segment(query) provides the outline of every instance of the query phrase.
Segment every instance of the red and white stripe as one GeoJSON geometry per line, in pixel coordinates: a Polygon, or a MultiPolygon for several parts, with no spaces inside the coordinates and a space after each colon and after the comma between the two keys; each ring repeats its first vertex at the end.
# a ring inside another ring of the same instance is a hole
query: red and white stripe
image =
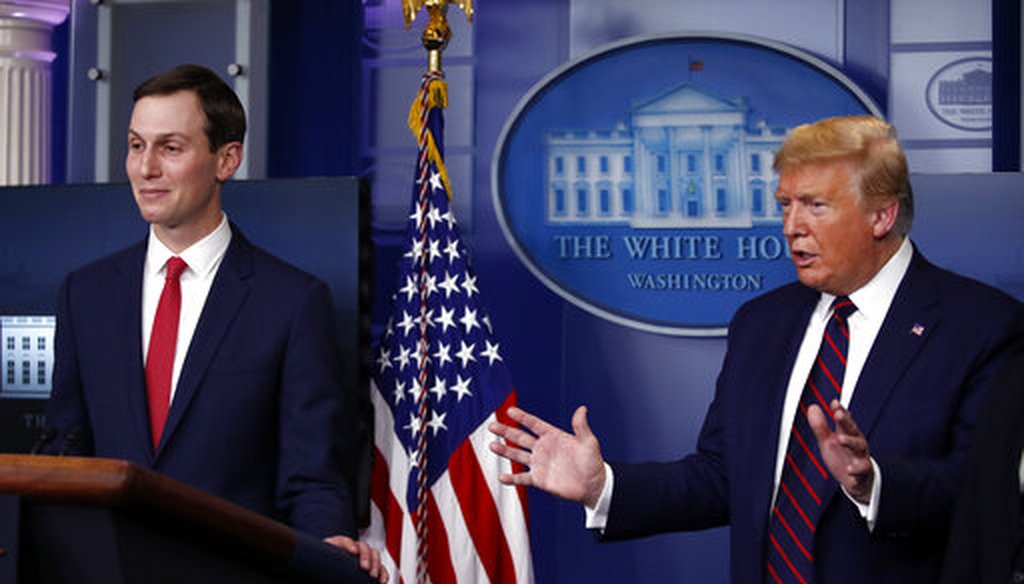
{"type": "MultiPolygon", "coordinates": [[[[494,419],[505,418],[505,412],[515,401],[514,391],[499,410],[487,418],[454,453],[448,463],[448,469],[431,488],[428,497],[428,579],[434,584],[518,583],[527,584],[534,582],[529,541],[525,491],[499,484],[498,475],[512,471],[511,463],[491,453],[488,444],[495,438],[486,429],[494,419]]],[[[416,581],[416,549],[415,518],[410,514],[405,502],[406,487],[412,462],[395,435],[394,423],[390,410],[374,384],[371,392],[374,403],[376,456],[373,474],[371,524],[361,538],[382,551],[382,559],[394,582],[411,583],[416,581]]]]}

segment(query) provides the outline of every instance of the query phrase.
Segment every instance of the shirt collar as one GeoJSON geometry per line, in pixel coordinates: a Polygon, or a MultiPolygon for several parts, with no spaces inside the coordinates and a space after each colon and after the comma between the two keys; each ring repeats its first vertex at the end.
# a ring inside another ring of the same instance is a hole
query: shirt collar
{"type": "Polygon", "coordinates": [[[163,272],[168,259],[176,255],[184,260],[188,266],[186,272],[191,271],[197,275],[205,278],[218,266],[226,251],[231,239],[231,229],[226,213],[222,213],[222,220],[215,230],[200,240],[188,247],[179,254],[175,254],[156,237],[151,226],[148,239],[146,262],[146,276],[153,276],[163,272]]]}
{"type": "MultiPolygon", "coordinates": [[[[856,305],[858,315],[873,320],[884,318],[899,286],[909,267],[913,254],[913,246],[906,236],[897,251],[869,281],[863,286],[849,295],[850,300],[856,305]]],[[[835,295],[823,292],[816,308],[816,314],[821,318],[828,318],[835,295]]]]}

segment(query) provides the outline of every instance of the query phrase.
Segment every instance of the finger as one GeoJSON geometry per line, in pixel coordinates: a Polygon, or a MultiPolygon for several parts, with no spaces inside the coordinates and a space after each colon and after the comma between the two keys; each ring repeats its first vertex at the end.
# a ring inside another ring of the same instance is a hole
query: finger
{"type": "Polygon", "coordinates": [[[872,472],[873,468],[869,458],[857,458],[852,460],[847,466],[847,471],[851,476],[861,477],[872,472]]]}
{"type": "Polygon", "coordinates": [[[815,404],[808,407],[807,414],[808,422],[819,444],[819,448],[822,443],[827,440],[831,433],[832,433],[825,418],[827,418],[819,405],[815,404]]]}
{"type": "Polygon", "coordinates": [[[496,421],[489,424],[488,429],[491,433],[496,435],[516,444],[518,446],[525,448],[532,448],[537,438],[531,433],[516,427],[510,426],[496,421]]]}
{"type": "Polygon", "coordinates": [[[841,445],[853,454],[859,457],[865,457],[868,451],[867,442],[862,435],[837,434],[837,437],[840,444],[841,445]]]}
{"type": "Polygon", "coordinates": [[[537,439],[533,434],[521,429],[507,426],[500,427],[502,428],[497,428],[498,432],[493,432],[517,446],[527,449],[532,449],[537,439]]]}
{"type": "Polygon", "coordinates": [[[369,574],[375,579],[379,579],[381,574],[381,564],[379,551],[377,549],[367,546],[369,551],[370,567],[369,574]]]}
{"type": "Polygon", "coordinates": [[[538,435],[548,432],[557,428],[542,419],[527,412],[517,407],[511,407],[508,411],[509,417],[535,434],[538,435]]]}
{"type": "Polygon", "coordinates": [[[837,433],[853,436],[862,436],[860,431],[849,410],[834,401],[833,404],[833,410],[836,423],[837,433]]]}
{"type": "Polygon", "coordinates": [[[579,406],[574,413],[571,422],[574,434],[580,438],[589,438],[593,437],[593,433],[587,421],[587,406],[579,406]]]}
{"type": "Polygon", "coordinates": [[[339,535],[326,538],[326,542],[337,547],[351,554],[355,554],[359,553],[359,548],[357,543],[349,537],[339,535]]]}
{"type": "Polygon", "coordinates": [[[509,427],[504,424],[500,422],[495,421],[488,424],[488,430],[493,434],[499,436],[503,436],[509,427]]]}
{"type": "Polygon", "coordinates": [[[520,473],[503,473],[499,475],[499,482],[500,482],[506,485],[515,486],[526,486],[528,487],[533,485],[532,477],[529,472],[524,472],[520,473]]]}
{"type": "Polygon", "coordinates": [[[511,447],[499,441],[492,441],[489,446],[492,452],[502,457],[517,463],[525,465],[529,465],[530,457],[530,453],[521,449],[511,447]]]}
{"type": "Polygon", "coordinates": [[[371,572],[372,568],[372,555],[368,546],[361,542],[358,544],[359,548],[359,559],[360,567],[365,571],[372,574],[371,572]]]}

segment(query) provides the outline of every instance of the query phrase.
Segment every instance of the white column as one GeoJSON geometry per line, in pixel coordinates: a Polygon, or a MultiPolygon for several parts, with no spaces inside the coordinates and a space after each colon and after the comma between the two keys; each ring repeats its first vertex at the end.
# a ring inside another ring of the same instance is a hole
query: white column
{"type": "Polygon", "coordinates": [[[53,27],[64,21],[70,11],[70,0],[0,0],[0,185],[42,184],[50,181],[51,119],[52,85],[51,64],[56,55],[50,50],[53,27]]]}
{"type": "Polygon", "coordinates": [[[712,153],[711,134],[713,128],[709,125],[701,125],[701,133],[703,144],[703,161],[704,159],[703,185],[701,201],[700,217],[705,218],[714,214],[714,190],[713,186],[714,162],[712,153]]]}

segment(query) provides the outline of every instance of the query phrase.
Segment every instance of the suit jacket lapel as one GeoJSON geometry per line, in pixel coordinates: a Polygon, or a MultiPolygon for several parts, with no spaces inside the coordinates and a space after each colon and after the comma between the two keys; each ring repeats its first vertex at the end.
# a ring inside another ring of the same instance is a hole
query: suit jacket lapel
{"type": "MultiPolygon", "coordinates": [[[[762,433],[754,442],[754,452],[748,457],[740,457],[744,464],[754,464],[748,476],[757,477],[764,482],[751,485],[749,493],[757,531],[751,541],[758,542],[767,541],[767,529],[774,485],[775,470],[784,402],[790,376],[810,317],[820,294],[806,287],[798,287],[796,292],[788,302],[789,313],[779,318],[776,326],[765,328],[776,337],[765,342],[764,347],[779,346],[783,351],[780,355],[766,351],[764,358],[772,358],[774,370],[771,376],[764,379],[760,387],[763,391],[751,392],[757,401],[751,401],[749,407],[743,408],[748,421],[744,425],[748,428],[761,428],[762,433]]],[[[786,420],[787,431],[792,420],[786,420]]],[[[765,559],[761,557],[757,561],[762,565],[765,559]]]]}
{"type": "Polygon", "coordinates": [[[114,386],[124,392],[122,403],[128,404],[128,417],[126,421],[135,437],[131,440],[131,444],[139,444],[139,460],[151,461],[149,419],[142,347],[142,306],[142,286],[146,247],[144,241],[125,254],[117,266],[116,277],[119,281],[111,283],[108,301],[117,315],[111,321],[110,342],[116,344],[119,354],[127,355],[126,366],[121,370],[122,380],[114,386]]]}
{"type": "Polygon", "coordinates": [[[253,273],[252,247],[237,228],[232,224],[232,238],[212,285],[188,350],[171,405],[164,431],[156,456],[160,455],[180,424],[227,331],[237,315],[250,291],[250,286],[247,280],[253,273]]]}
{"type": "Polygon", "coordinates": [[[933,285],[931,276],[935,268],[916,251],[903,281],[900,285],[872,347],[857,384],[850,406],[851,413],[862,431],[868,437],[886,401],[919,351],[923,347],[932,331],[939,325],[941,315],[937,309],[939,298],[933,285]]]}

